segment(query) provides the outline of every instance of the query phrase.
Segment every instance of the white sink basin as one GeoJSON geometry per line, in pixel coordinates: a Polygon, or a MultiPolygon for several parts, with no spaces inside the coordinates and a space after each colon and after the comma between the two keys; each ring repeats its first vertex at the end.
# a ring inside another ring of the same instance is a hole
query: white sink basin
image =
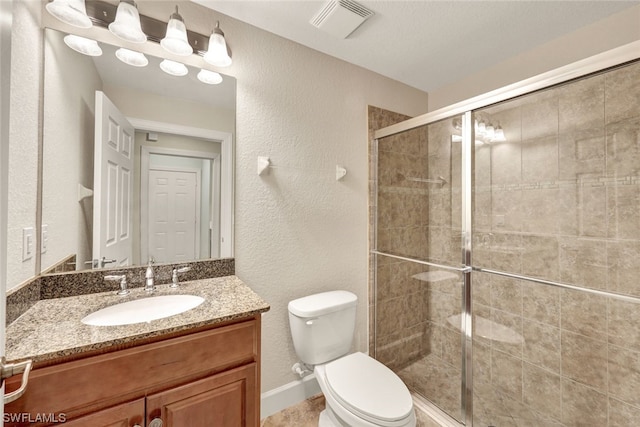
{"type": "Polygon", "coordinates": [[[83,318],[81,322],[88,325],[99,326],[114,326],[141,323],[168,317],[188,311],[198,306],[204,302],[204,298],[198,296],[188,295],[165,295],[139,299],[126,302],[107,307],[90,314],[83,318]]]}

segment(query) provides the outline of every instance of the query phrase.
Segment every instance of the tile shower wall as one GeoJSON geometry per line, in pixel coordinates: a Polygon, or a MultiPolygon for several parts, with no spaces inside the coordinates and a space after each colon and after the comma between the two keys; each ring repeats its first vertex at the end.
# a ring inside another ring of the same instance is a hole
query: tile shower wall
{"type": "MultiPolygon", "coordinates": [[[[421,128],[379,141],[378,150],[378,220],[377,249],[389,253],[414,257],[426,253],[428,242],[428,199],[426,190],[406,178],[423,176],[428,161],[426,147],[427,133],[421,128]]],[[[424,293],[418,282],[410,277],[421,272],[418,265],[392,258],[377,256],[376,317],[376,358],[394,369],[400,368],[419,357],[422,352],[424,325],[427,310],[423,305],[424,293]]]]}
{"type": "MultiPolygon", "coordinates": [[[[377,206],[377,198],[375,177],[377,172],[377,158],[375,150],[374,133],[377,130],[408,119],[411,117],[373,106],[368,106],[368,131],[369,145],[368,149],[369,153],[369,225],[369,248],[375,248],[375,218],[377,206]]],[[[369,280],[368,284],[369,306],[369,354],[375,355],[375,278],[375,256],[369,256],[369,280]]]]}
{"type": "MultiPolygon", "coordinates": [[[[422,264],[380,255],[376,257],[376,280],[374,314],[374,353],[376,358],[394,370],[413,391],[429,399],[456,418],[460,419],[461,346],[460,323],[461,292],[461,276],[457,273],[429,268],[422,264]]],[[[460,143],[451,143],[451,133],[455,131],[453,119],[439,122],[378,140],[377,165],[377,193],[372,193],[372,198],[377,201],[377,233],[376,248],[382,252],[452,266],[461,266],[460,143]]]]}
{"type": "MultiPolygon", "coordinates": [[[[473,265],[589,288],[640,297],[640,283],[637,278],[640,267],[640,63],[636,63],[477,111],[474,117],[503,127],[507,142],[476,145],[475,158],[473,265]]],[[[473,306],[476,328],[474,338],[474,426],[501,425],[629,426],[640,425],[640,305],[574,290],[568,290],[481,273],[473,274],[473,306]],[[505,340],[479,330],[479,319],[491,320],[496,327],[507,328],[517,340],[505,340]]]]}

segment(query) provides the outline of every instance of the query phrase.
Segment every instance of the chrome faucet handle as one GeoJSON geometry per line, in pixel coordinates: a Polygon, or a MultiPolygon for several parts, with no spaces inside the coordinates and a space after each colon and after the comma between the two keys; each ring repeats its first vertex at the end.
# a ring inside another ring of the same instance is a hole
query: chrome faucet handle
{"type": "Polygon", "coordinates": [[[111,281],[120,281],[120,289],[117,293],[117,295],[124,296],[129,294],[130,292],[127,288],[127,286],[126,275],[122,274],[123,275],[108,275],[104,276],[104,280],[111,281]]]}
{"type": "Polygon", "coordinates": [[[104,268],[106,264],[114,263],[118,260],[114,259],[107,259],[107,258],[103,256],[101,260],[99,260],[99,264],[101,268],[104,268]]]}
{"type": "Polygon", "coordinates": [[[187,266],[179,268],[174,268],[172,271],[172,284],[168,287],[172,288],[176,288],[179,287],[179,283],[178,276],[180,274],[191,270],[191,266],[187,266]]]}
{"type": "Polygon", "coordinates": [[[153,293],[155,290],[155,274],[153,268],[154,259],[150,257],[149,262],[146,270],[145,277],[145,285],[144,290],[149,293],[153,293]]]}

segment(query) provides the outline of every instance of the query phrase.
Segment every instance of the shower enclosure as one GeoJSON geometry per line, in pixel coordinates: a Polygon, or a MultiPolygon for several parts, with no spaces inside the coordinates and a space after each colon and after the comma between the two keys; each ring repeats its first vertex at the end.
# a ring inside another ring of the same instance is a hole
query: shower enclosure
{"type": "Polygon", "coordinates": [[[628,426],[640,424],[640,223],[640,63],[636,50],[618,50],[580,68],[568,67],[533,80],[377,131],[374,152],[375,176],[372,256],[374,268],[373,355],[395,371],[425,404],[457,423],[477,426],[628,426]]]}

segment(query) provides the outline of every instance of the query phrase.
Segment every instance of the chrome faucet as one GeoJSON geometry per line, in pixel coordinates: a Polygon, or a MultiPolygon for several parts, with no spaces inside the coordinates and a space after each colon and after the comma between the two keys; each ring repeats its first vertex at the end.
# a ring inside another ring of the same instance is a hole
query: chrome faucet
{"type": "Polygon", "coordinates": [[[149,261],[147,269],[145,275],[145,285],[144,290],[149,293],[151,293],[155,291],[154,279],[154,273],[152,265],[154,261],[153,262],[153,258],[152,257],[149,261]]]}
{"type": "Polygon", "coordinates": [[[126,275],[122,274],[123,275],[108,275],[104,276],[104,280],[111,281],[115,281],[119,280],[120,282],[120,289],[117,293],[117,295],[124,296],[129,294],[130,292],[127,288],[127,286],[126,275]]]}
{"type": "Polygon", "coordinates": [[[191,269],[191,267],[187,266],[186,267],[178,268],[174,268],[172,271],[172,284],[168,287],[175,288],[179,287],[178,273],[179,274],[192,270],[191,269]]]}

